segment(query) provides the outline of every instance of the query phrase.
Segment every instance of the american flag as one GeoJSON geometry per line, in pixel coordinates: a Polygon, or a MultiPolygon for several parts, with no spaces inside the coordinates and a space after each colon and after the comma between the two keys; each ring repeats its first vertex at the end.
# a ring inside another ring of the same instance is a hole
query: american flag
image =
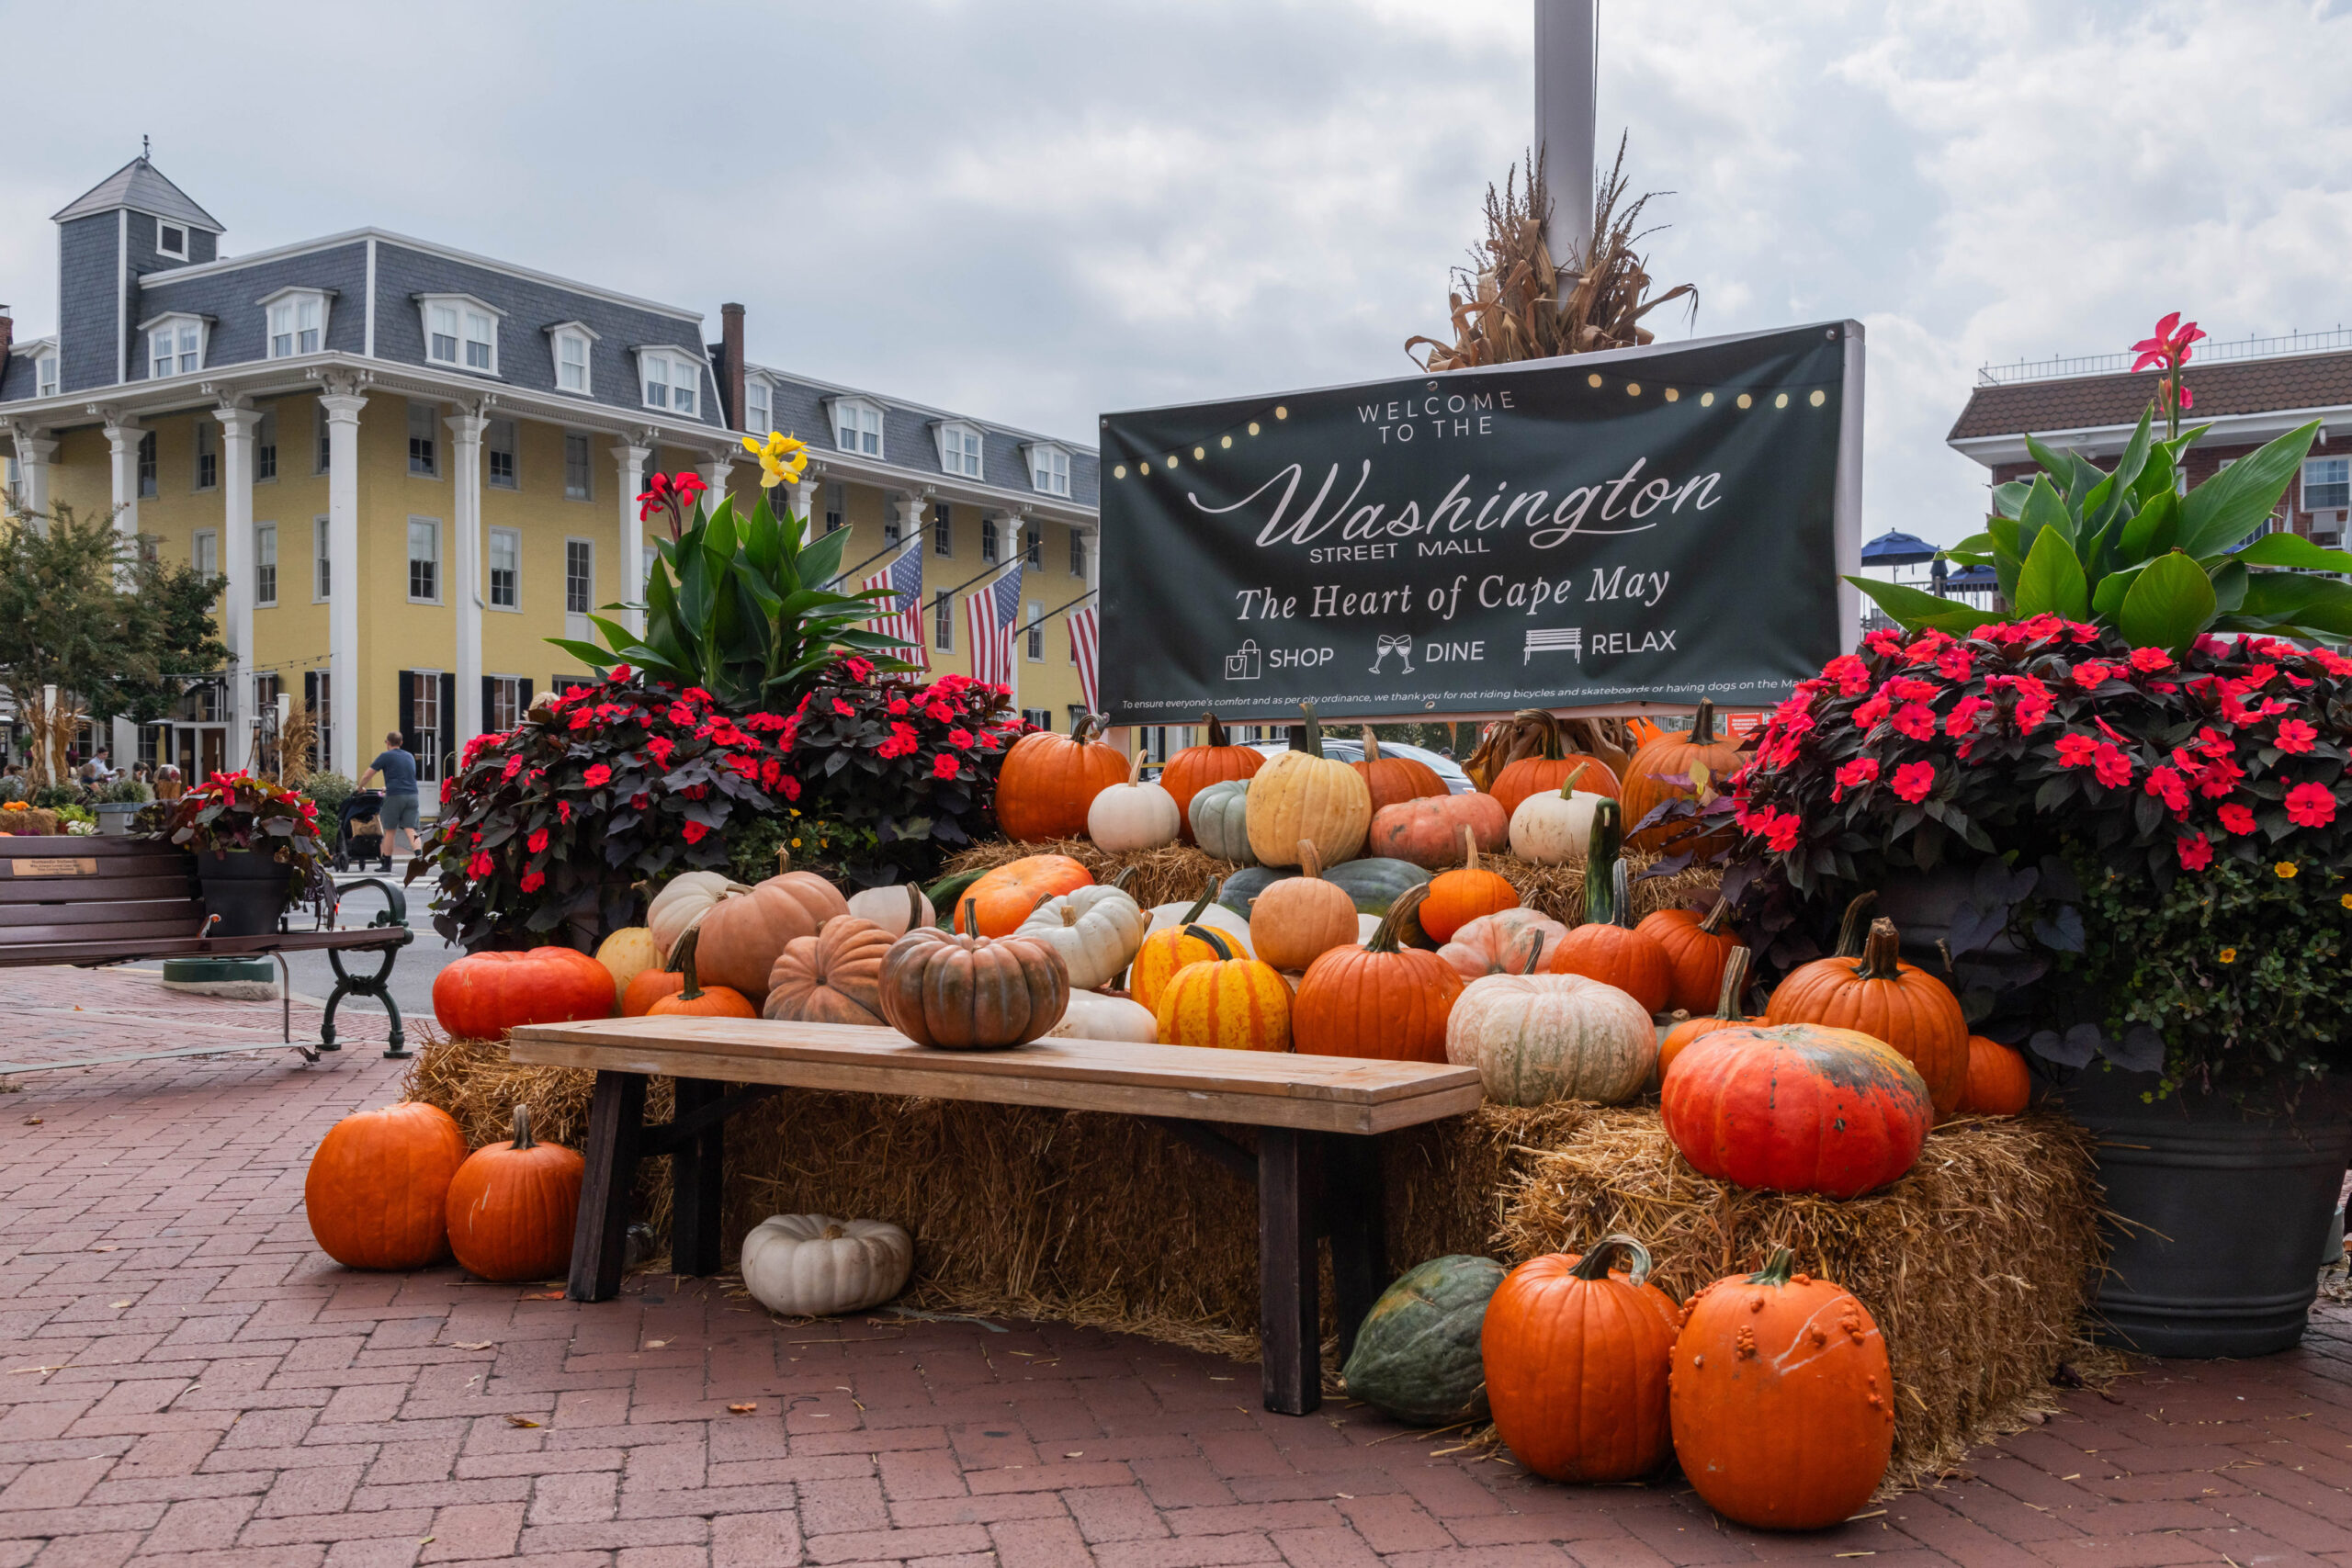
{"type": "Polygon", "coordinates": [[[896,606],[867,623],[869,630],[905,640],[913,646],[895,651],[896,657],[926,670],[929,666],[922,624],[922,558],[919,539],[911,543],[882,569],[861,583],[862,590],[892,592],[896,600],[878,602],[896,606]]]}
{"type": "Polygon", "coordinates": [[[1089,712],[1099,712],[1099,611],[1093,605],[1069,614],[1068,623],[1073,658],[1078,667],[1083,704],[1089,712]]]}
{"type": "Polygon", "coordinates": [[[985,683],[1011,685],[1013,674],[1013,637],[1022,622],[1020,607],[1023,570],[1021,558],[1017,556],[1009,570],[965,597],[966,626],[970,639],[972,677],[985,683]]]}

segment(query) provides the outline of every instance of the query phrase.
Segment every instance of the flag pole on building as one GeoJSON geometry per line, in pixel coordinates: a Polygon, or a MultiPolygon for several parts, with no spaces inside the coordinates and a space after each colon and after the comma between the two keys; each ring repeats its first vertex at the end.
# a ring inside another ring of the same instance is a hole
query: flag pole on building
{"type": "Polygon", "coordinates": [[[1587,264],[1594,213],[1593,171],[1596,129],[1598,0],[1534,0],[1534,141],[1547,186],[1555,195],[1544,234],[1551,254],[1558,266],[1587,264]]]}

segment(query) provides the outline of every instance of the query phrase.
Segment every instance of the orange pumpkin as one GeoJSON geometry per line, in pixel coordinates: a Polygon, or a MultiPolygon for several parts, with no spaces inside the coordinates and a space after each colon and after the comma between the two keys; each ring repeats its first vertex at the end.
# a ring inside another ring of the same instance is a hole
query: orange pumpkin
{"type": "Polygon", "coordinates": [[[1521,905],[1517,889],[1505,876],[1480,867],[1473,831],[1465,827],[1460,838],[1464,854],[1462,864],[1431,878],[1418,913],[1422,931],[1436,943],[1442,944],[1472,920],[1521,905]]]}
{"type": "MultiPolygon", "coordinates": [[[[1641,746],[1629,764],[1622,788],[1627,828],[1635,829],[1649,812],[1670,799],[1700,799],[1702,786],[1710,795],[1720,793],[1724,784],[1745,761],[1734,740],[1714,737],[1713,702],[1703,698],[1698,704],[1692,728],[1687,735],[1665,731],[1641,746]],[[1703,778],[1692,770],[1703,769],[1703,778]]],[[[1702,836],[1693,836],[1688,823],[1666,824],[1629,832],[1628,847],[1655,851],[1671,840],[1676,851],[1695,850],[1702,854],[1731,844],[1738,833],[1726,818],[1724,826],[1702,836]]]]}
{"type": "Polygon", "coordinates": [[[922,928],[896,941],[884,963],[881,980],[882,1012],[889,1023],[920,1044],[950,1049],[986,1049],[1015,1045],[1039,1039],[1062,1020],[1070,994],[1068,968],[1059,953],[1044,942],[1023,937],[990,939],[922,928]]]}
{"type": "Polygon", "coordinates": [[[1532,1258],[1510,1271],[1489,1300],[1481,1326],[1480,1346],[1488,1397],[1498,1435],[1521,1463],[1546,1479],[1592,1483],[1630,1481],[1659,1469],[1671,1449],[1668,1381],[1676,1332],[1672,1303],[1645,1280],[1652,1261],[1645,1247],[1627,1235],[1602,1237],[1582,1258],[1558,1253],[1532,1258]],[[1632,1256],[1630,1275],[1613,1275],[1608,1262],[1621,1250],[1632,1256]]]}
{"type": "Polygon", "coordinates": [[[1663,1078],[1660,1114],[1665,1129],[1685,1159],[1704,1175],[1752,1189],[1852,1199],[1898,1181],[1918,1159],[1935,1113],[1925,1084],[1908,1063],[1883,1043],[1854,1031],[1804,1024],[1773,1027],[1736,1024],[1708,1032],[1679,1053],[1663,1078]]]}
{"type": "Polygon", "coordinates": [[[538,1143],[531,1134],[527,1107],[514,1106],[512,1141],[487,1145],[469,1156],[449,1184],[445,1205],[450,1247],[462,1268],[482,1279],[496,1281],[545,1280],[562,1276],[569,1269],[584,1167],[581,1155],[564,1145],[538,1143]]]}
{"type": "Polygon", "coordinates": [[[755,999],[763,997],[775,960],[793,939],[815,935],[827,921],[848,914],[846,900],[831,883],[811,872],[792,872],[765,879],[745,892],[724,891],[694,929],[700,938],[695,953],[701,974],[711,982],[755,999]]]}
{"type": "Polygon", "coordinates": [[[1750,950],[1743,946],[1734,946],[1724,964],[1717,1002],[1713,1013],[1690,1018],[1671,1027],[1660,1040],[1657,1067],[1661,1078],[1684,1048],[1710,1032],[1741,1024],[1762,1024],[1762,1017],[1741,1012],[1751,959],[1750,950]]]}
{"type": "Polygon", "coordinates": [[[1595,807],[1586,870],[1586,922],[1571,930],[1556,947],[1549,965],[1553,973],[1579,975],[1623,989],[1652,1015],[1666,1010],[1672,982],[1671,966],[1664,948],[1653,937],[1634,928],[1625,867],[1619,855],[1620,803],[1609,799],[1595,807]]]}
{"type": "Polygon", "coordinates": [[[989,870],[966,888],[955,919],[956,928],[980,937],[1011,935],[1046,899],[1068,894],[1094,882],[1085,865],[1069,855],[1048,854],[1023,857],[989,870]]]}
{"type": "Polygon", "coordinates": [[[1524,799],[1535,794],[1558,792],[1580,764],[1585,768],[1575,787],[1583,792],[1619,797],[1622,789],[1616,773],[1601,758],[1564,750],[1556,716],[1545,711],[1530,709],[1515,717],[1541,720],[1544,740],[1541,754],[1521,758],[1506,765],[1496,778],[1490,793],[1503,807],[1506,822],[1524,799]]]}
{"type": "Polygon", "coordinates": [[[650,1004],[646,1016],[756,1018],[760,1012],[747,998],[732,987],[717,986],[706,987],[699,984],[698,949],[705,929],[699,925],[682,937],[674,960],[681,967],[683,985],[675,994],[660,997],[650,1004]]]}
{"type": "Polygon", "coordinates": [[[682,968],[658,967],[641,972],[631,979],[623,998],[621,1011],[622,1017],[639,1017],[647,1014],[654,1001],[665,997],[674,996],[684,988],[684,977],[682,968]]]}
{"type": "Polygon", "coordinates": [[[1175,973],[1192,964],[1217,960],[1218,949],[1198,933],[1209,929],[1193,924],[1193,920],[1208,903],[1216,887],[1215,884],[1183,920],[1148,934],[1128,968],[1128,994],[1136,1002],[1157,1014],[1159,1004],[1175,973]]]}
{"type": "Polygon", "coordinates": [[[1786,976],[1769,999],[1766,1017],[1771,1024],[1809,1023],[1856,1031],[1885,1043],[1911,1063],[1927,1084],[1939,1116],[1956,1111],[1966,1089],[1970,1066],[1969,1031],[1960,1004],[1947,986],[1925,971],[1898,960],[1899,934],[1892,920],[1872,921],[1860,961],[1837,956],[1806,964],[1786,976]]]}
{"type": "Polygon", "coordinates": [[[995,800],[997,820],[1006,838],[1023,842],[1083,837],[1089,807],[1100,791],[1126,780],[1130,764],[1116,748],[1094,739],[1099,721],[1097,716],[1087,715],[1065,736],[1045,729],[1022,736],[1008,751],[1000,768],[995,800]]]}
{"type": "Polygon", "coordinates": [[[1864,1506],[1883,1477],[1893,1447],[1894,1390],[1886,1346],[1867,1309],[1841,1287],[1795,1271],[1790,1250],[1777,1247],[1762,1271],[1718,1280],[1691,1298],[1673,1349],[1670,1404],[1673,1447],[1683,1472],[1706,1503],[1727,1517],[1756,1529],[1808,1529],[1835,1526],[1864,1506]]]}
{"type": "Polygon", "coordinates": [[[1419,797],[1385,806],[1374,811],[1365,852],[1368,856],[1399,859],[1430,871],[1442,871],[1458,863],[1464,828],[1473,831],[1480,852],[1496,853],[1509,847],[1509,816],[1495,796],[1476,792],[1419,797]]]}
{"type": "Polygon", "coordinates": [[[511,1029],[527,1024],[597,1019],[611,1016],[615,1000],[611,973],[591,956],[566,946],[549,945],[520,952],[480,952],[453,961],[435,976],[432,991],[435,1020],[452,1038],[498,1041],[511,1029]]]}
{"type": "Polygon", "coordinates": [[[1303,971],[1325,951],[1355,943],[1359,933],[1358,910],[1348,892],[1322,877],[1320,862],[1312,840],[1303,839],[1297,843],[1303,874],[1274,881],[1253,899],[1249,917],[1250,942],[1257,956],[1277,971],[1303,971]]]}
{"type": "Polygon", "coordinates": [[[1408,800],[1450,795],[1448,786],[1430,766],[1414,758],[1381,754],[1372,726],[1364,725],[1361,732],[1364,759],[1351,765],[1363,778],[1371,795],[1372,809],[1375,816],[1384,807],[1408,800]]]}
{"type": "Polygon", "coordinates": [[[1429,885],[1417,885],[1396,897],[1368,944],[1330,949],[1314,961],[1299,982],[1292,1010],[1293,1045],[1301,1054],[1445,1063],[1446,1022],[1464,983],[1450,964],[1430,951],[1400,947],[1396,936],[1401,924],[1424,900],[1429,885]]]}
{"type": "Polygon", "coordinates": [[[1986,1038],[1972,1035],[1968,1038],[1969,1064],[1966,1083],[1959,1108],[1962,1111],[1988,1115],[2016,1115],[2025,1111],[2030,1101],[2031,1080],[2028,1062],[2018,1050],[1986,1038]]]}
{"type": "Polygon", "coordinates": [[[308,1168],[304,1190],[306,1213],[314,1238],[330,1258],[350,1269],[415,1270],[448,1257],[445,1202],[451,1181],[467,1158],[466,1138],[454,1119],[439,1108],[418,1101],[348,1115],[330,1129],[308,1168]]]}
{"type": "Polygon", "coordinates": [[[1270,963],[1238,955],[1222,934],[1210,928],[1194,926],[1188,930],[1216,951],[1217,957],[1184,966],[1170,976],[1155,1010],[1160,1043],[1204,1047],[1279,1052],[1291,1049],[1291,990],[1288,983],[1270,963]]]}
{"type": "Polygon", "coordinates": [[[1668,1007],[1696,1013],[1718,998],[1726,956],[1739,942],[1738,935],[1728,927],[1729,902],[1719,898],[1704,916],[1686,908],[1661,909],[1643,918],[1634,930],[1654,938],[1668,956],[1672,976],[1668,1007]]]}
{"type": "Polygon", "coordinates": [[[1195,842],[1189,815],[1191,797],[1213,783],[1252,778],[1264,764],[1266,758],[1252,747],[1231,743],[1226,728],[1213,713],[1204,714],[1205,743],[1182,749],[1164,765],[1158,782],[1175,798],[1182,826],[1182,842],[1195,842]]]}
{"type": "MultiPolygon", "coordinates": [[[[831,919],[816,936],[794,939],[775,961],[762,1012],[769,1020],[878,1026],[884,1022],[880,1008],[880,973],[886,956],[897,938],[887,928],[853,915],[831,919]]],[[[910,916],[910,929],[920,929],[922,923],[910,916]]]]}

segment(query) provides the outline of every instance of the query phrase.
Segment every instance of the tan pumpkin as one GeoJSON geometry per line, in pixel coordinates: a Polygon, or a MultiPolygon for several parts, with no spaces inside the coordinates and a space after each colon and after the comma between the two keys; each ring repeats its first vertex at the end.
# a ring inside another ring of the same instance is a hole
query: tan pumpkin
{"type": "Polygon", "coordinates": [[[1072,990],[1090,991],[1110,984],[1133,960],[1144,939],[1149,919],[1120,886],[1096,884],[1043,901],[1014,934],[1044,942],[1060,954],[1069,971],[1072,990]]]}
{"type": "Polygon", "coordinates": [[[1524,972],[1529,944],[1536,943],[1537,970],[1546,969],[1558,944],[1569,929],[1532,908],[1518,907],[1482,916],[1462,926],[1438,952],[1466,980],[1492,974],[1524,972]]]}
{"type": "Polygon", "coordinates": [[[1656,1064],[1658,1040],[1649,1014],[1632,997],[1611,986],[1577,975],[1505,974],[1476,978],[1464,988],[1446,1021],[1446,1057],[1452,1064],[1476,1067],[1487,1100],[1502,1105],[1532,1106],[1566,1099],[1620,1104],[1641,1093],[1656,1064]]]}
{"type": "Polygon", "coordinates": [[[1272,866],[1296,865],[1300,840],[1312,840],[1323,865],[1334,865],[1354,857],[1363,847],[1372,815],[1370,791],[1363,779],[1350,764],[1322,755],[1320,728],[1312,704],[1303,704],[1306,750],[1283,752],[1271,760],[1251,781],[1249,792],[1247,829],[1250,845],[1261,863],[1272,866]]]}
{"type": "Polygon", "coordinates": [[[629,984],[640,974],[662,968],[666,958],[648,927],[637,926],[616,929],[599,944],[594,956],[614,979],[616,1009],[625,1000],[629,984]]]}
{"type": "Polygon", "coordinates": [[[910,884],[867,888],[848,897],[847,912],[888,930],[895,938],[916,927],[937,923],[936,910],[918,885],[910,884]],[[904,895],[911,893],[911,901],[904,895]]]}
{"type": "Polygon", "coordinates": [[[1375,812],[1367,836],[1369,855],[1403,860],[1429,871],[1442,871],[1460,863],[1464,829],[1470,828],[1481,853],[1498,853],[1510,847],[1510,816],[1493,795],[1474,792],[1422,797],[1384,807],[1375,812]]]}
{"type": "Polygon", "coordinates": [[[749,892],[749,888],[716,872],[688,871],[672,879],[654,896],[648,909],[647,925],[665,965],[674,964],[678,943],[687,931],[695,928],[722,897],[749,892]]]}
{"type": "Polygon", "coordinates": [[[883,1024],[879,991],[882,963],[898,937],[886,929],[854,914],[830,919],[815,937],[798,937],[788,942],[772,968],[762,1014],[769,1020],[877,1026],[883,1024]]]}
{"type": "Polygon", "coordinates": [[[1515,857],[1536,864],[1555,865],[1584,860],[1589,847],[1594,813],[1602,801],[1611,797],[1577,787],[1589,771],[1599,764],[1579,761],[1557,792],[1532,792],[1521,800],[1510,819],[1510,851],[1515,857]]]}
{"type": "Polygon", "coordinates": [[[1349,893],[1321,876],[1320,861],[1312,840],[1301,840],[1296,848],[1303,874],[1272,883],[1252,901],[1249,921],[1250,946],[1258,958],[1282,971],[1302,971],[1325,951],[1356,942],[1359,915],[1349,893]]]}
{"type": "Polygon", "coordinates": [[[764,994],[772,969],[787,943],[797,937],[815,935],[828,920],[849,914],[845,899],[829,882],[810,872],[792,872],[766,879],[752,888],[720,895],[698,922],[697,963],[703,983],[732,988],[756,1003],[764,994]]]}
{"type": "Polygon", "coordinates": [[[1184,827],[1183,814],[1174,796],[1159,784],[1141,779],[1146,758],[1139,748],[1125,782],[1108,786],[1096,795],[1087,809],[1086,835],[1103,852],[1114,854],[1159,849],[1178,841],[1184,827]]]}
{"type": "Polygon", "coordinates": [[[896,941],[885,960],[880,992],[885,1020],[920,1044],[948,1049],[1005,1048],[1044,1037],[1061,1019],[1070,993],[1068,970],[1059,954],[1043,942],[1017,936],[991,939],[922,928],[896,941]]]}

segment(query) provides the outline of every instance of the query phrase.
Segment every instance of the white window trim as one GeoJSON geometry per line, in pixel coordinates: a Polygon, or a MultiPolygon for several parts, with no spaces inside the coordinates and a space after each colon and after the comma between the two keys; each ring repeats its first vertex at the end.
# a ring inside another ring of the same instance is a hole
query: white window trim
{"type": "Polygon", "coordinates": [[[741,412],[745,434],[763,437],[777,429],[775,418],[775,399],[778,384],[775,378],[763,373],[754,371],[747,374],[745,381],[746,408],[741,412]],[[765,429],[753,428],[750,417],[749,404],[753,389],[764,391],[767,411],[765,429]]]}
{"type": "Polygon", "coordinates": [[[885,461],[888,459],[887,437],[887,411],[882,404],[865,397],[843,396],[825,400],[828,420],[836,449],[885,461]],[[869,455],[860,448],[845,447],[840,442],[842,414],[845,410],[872,413],[876,424],[876,450],[869,455]]]}
{"type": "Polygon", "coordinates": [[[560,493],[564,500],[578,503],[593,503],[596,498],[594,437],[594,433],[567,428],[560,433],[566,449],[571,437],[578,436],[588,440],[589,457],[584,471],[586,480],[585,494],[575,495],[571,491],[569,474],[569,455],[567,449],[564,456],[564,477],[560,484],[560,493]]]}
{"type": "Polygon", "coordinates": [[[36,396],[43,398],[59,396],[60,380],[58,372],[59,359],[57,350],[51,348],[34,355],[36,377],[36,396]]]}
{"type": "Polygon", "coordinates": [[[485,530],[485,551],[483,570],[483,601],[486,609],[499,613],[521,614],[523,609],[521,592],[522,562],[523,558],[521,529],[493,526],[485,530]],[[514,541],[515,570],[515,603],[511,605],[499,605],[491,596],[491,562],[494,558],[490,550],[491,543],[503,534],[514,541]]]}
{"type": "Polygon", "coordinates": [[[936,457],[944,472],[978,480],[985,479],[985,434],[978,424],[961,421],[945,421],[935,426],[936,457]],[[955,447],[955,460],[950,462],[951,444],[967,436],[977,442],[978,468],[968,470],[962,467],[962,452],[955,447]]]}
{"type": "Polygon", "coordinates": [[[255,608],[275,607],[281,602],[283,586],[284,553],[282,534],[275,521],[258,520],[253,524],[253,558],[255,608]],[[272,568],[271,593],[268,598],[260,597],[262,558],[261,542],[266,530],[272,539],[272,553],[277,558],[267,563],[272,568]]]}
{"type": "Polygon", "coordinates": [[[551,386],[560,395],[586,398],[594,397],[594,356],[595,344],[601,336],[583,322],[575,320],[558,322],[545,329],[548,344],[551,386]],[[576,389],[562,386],[562,339],[567,336],[575,336],[582,341],[586,349],[583,365],[585,385],[576,389]]]}
{"type": "Polygon", "coordinates": [[[520,419],[497,415],[487,422],[481,438],[482,483],[485,489],[495,489],[510,493],[520,493],[520,450],[523,444],[520,419]],[[492,427],[502,423],[509,426],[513,442],[506,452],[512,460],[512,478],[504,482],[492,478],[490,466],[493,449],[491,444],[492,427]]]}
{"type": "Polygon", "coordinates": [[[217,576],[220,575],[219,536],[217,529],[196,529],[190,536],[191,544],[189,562],[192,570],[205,570],[201,564],[203,553],[199,547],[208,542],[211,547],[212,563],[208,574],[217,576]]]}
{"type": "Polygon", "coordinates": [[[566,615],[586,615],[595,613],[597,608],[595,583],[597,572],[596,541],[591,537],[577,536],[566,536],[563,562],[566,615]],[[584,546],[587,551],[588,568],[587,609],[577,612],[569,609],[570,573],[571,547],[575,544],[584,546]]]}
{"type": "Polygon", "coordinates": [[[505,312],[478,297],[460,293],[419,294],[413,298],[418,309],[424,363],[432,367],[492,378],[502,378],[500,340],[505,312]],[[433,357],[431,311],[435,306],[449,307],[461,314],[472,310],[485,314],[491,319],[490,365],[486,369],[464,364],[465,338],[460,320],[458,357],[454,360],[439,360],[433,357]]]}
{"type": "Polygon", "coordinates": [[[641,406],[658,410],[667,416],[685,418],[699,423],[704,417],[702,385],[703,357],[689,349],[670,345],[635,348],[641,406]],[[673,389],[683,381],[694,389],[695,409],[681,416],[672,396],[665,404],[656,405],[650,399],[649,367],[657,361],[665,365],[665,386],[673,389]]]}
{"type": "Polygon", "coordinates": [[[2352,460],[2338,457],[2306,457],[2299,470],[2297,483],[2298,510],[2308,514],[2322,511],[2333,512],[2343,509],[2334,507],[2315,508],[2308,503],[2307,491],[2311,482],[2310,470],[2313,465],[2328,462],[2346,462],[2352,460]]]}
{"type": "Polygon", "coordinates": [[[192,322],[198,329],[198,366],[195,371],[172,370],[171,377],[201,373],[209,365],[209,338],[210,322],[208,317],[194,312],[175,311],[153,317],[138,325],[149,380],[167,379],[153,374],[153,333],[170,325],[175,334],[175,357],[176,361],[176,341],[179,325],[192,322]]]}
{"type": "Polygon", "coordinates": [[[1024,604],[1022,624],[1022,634],[1025,662],[1042,665],[1045,661],[1045,616],[1041,601],[1029,601],[1024,604]]]}
{"type": "Polygon", "coordinates": [[[416,558],[407,553],[410,547],[408,533],[403,533],[402,585],[406,602],[417,604],[439,605],[445,601],[447,588],[447,551],[444,546],[442,519],[422,514],[409,514],[405,520],[408,527],[422,523],[430,525],[434,531],[435,596],[420,597],[407,592],[410,577],[409,568],[416,558]]]}
{"type": "Polygon", "coordinates": [[[319,568],[322,559],[326,564],[331,581],[334,564],[331,547],[331,516],[322,513],[314,516],[312,532],[313,558],[310,575],[312,592],[311,602],[316,604],[329,602],[331,595],[319,592],[320,574],[319,568]]]}
{"type": "Polygon", "coordinates": [[[190,241],[190,229],[186,223],[173,222],[157,218],[155,249],[158,256],[185,262],[189,259],[190,241]],[[180,237],[179,249],[174,250],[166,247],[164,238],[165,231],[176,230],[180,237]]]}
{"type": "Polygon", "coordinates": [[[299,347],[299,327],[294,334],[298,342],[287,355],[277,355],[269,319],[274,307],[289,300],[305,298],[315,300],[319,309],[319,347],[311,353],[327,352],[331,311],[335,291],[311,287],[287,287],[274,291],[256,301],[263,313],[263,330],[265,358],[303,357],[303,351],[299,347]]]}
{"type": "Polygon", "coordinates": [[[1038,457],[1042,454],[1057,454],[1063,460],[1066,479],[1076,466],[1069,448],[1057,442],[1032,442],[1022,445],[1024,466],[1033,491],[1067,499],[1070,493],[1069,490],[1054,491],[1038,484],[1038,457]]]}

